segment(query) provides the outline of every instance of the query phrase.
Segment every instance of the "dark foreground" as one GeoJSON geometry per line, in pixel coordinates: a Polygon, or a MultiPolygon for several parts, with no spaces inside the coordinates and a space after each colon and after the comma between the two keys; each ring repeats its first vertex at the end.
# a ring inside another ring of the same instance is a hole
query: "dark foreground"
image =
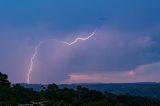
{"type": "MultiPolygon", "coordinates": [[[[122,95],[129,94],[133,96],[140,96],[155,99],[160,99],[160,83],[152,82],[141,82],[137,83],[90,83],[68,84],[61,84],[57,86],[61,89],[65,88],[74,89],[76,89],[80,84],[80,86],[94,90],[103,92],[107,91],[114,94],[118,95],[122,95]]],[[[33,84],[28,84],[22,83],[21,85],[27,88],[33,88],[33,90],[37,91],[41,91],[42,89],[41,85],[42,86],[46,87],[49,85],[33,84]]]]}
{"type": "Polygon", "coordinates": [[[89,90],[88,88],[79,86],[78,85],[76,89],[62,88],[61,89],[55,84],[49,84],[46,88],[42,86],[42,90],[40,91],[34,91],[33,89],[25,88],[19,84],[13,85],[7,80],[7,75],[0,73],[0,106],[17,106],[21,104],[21,106],[24,106],[24,104],[29,104],[26,106],[30,106],[31,104],[35,104],[34,106],[81,106],[160,106],[160,100],[158,99],[151,99],[139,96],[132,96],[128,94],[122,95],[117,95],[107,92],[102,92],[94,90],[89,90]]]}

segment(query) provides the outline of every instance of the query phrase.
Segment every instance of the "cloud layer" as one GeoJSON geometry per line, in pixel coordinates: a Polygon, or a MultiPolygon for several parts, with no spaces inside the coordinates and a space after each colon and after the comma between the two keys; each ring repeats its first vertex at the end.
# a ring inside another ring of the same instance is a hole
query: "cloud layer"
{"type": "Polygon", "coordinates": [[[78,36],[88,36],[94,29],[98,29],[96,35],[87,41],[79,42],[72,46],[68,46],[55,42],[48,42],[42,45],[36,58],[34,64],[34,68],[31,77],[31,83],[48,83],[57,82],[61,83],[66,82],[88,82],[128,82],[151,81],[160,81],[159,76],[159,69],[158,65],[160,61],[160,35],[160,13],[159,15],[160,7],[160,1],[156,0],[152,1],[148,0],[131,1],[125,0],[120,1],[118,0],[111,1],[105,0],[72,0],[68,1],[64,0],[54,0],[44,1],[40,0],[28,1],[23,1],[19,2],[18,0],[14,1],[10,0],[10,2],[6,1],[0,1],[0,71],[1,71],[9,75],[10,80],[13,82],[26,82],[27,72],[31,55],[33,54],[34,48],[39,42],[48,39],[56,39],[66,41],[72,41],[78,36]]]}
{"type": "MultiPolygon", "coordinates": [[[[90,39],[86,41],[81,41],[72,46],[68,46],[61,44],[47,44],[47,47],[42,48],[42,52],[44,51],[47,53],[41,55],[41,51],[38,60],[40,62],[38,67],[35,70],[35,74],[32,75],[33,79],[37,80],[37,76],[41,76],[41,82],[45,83],[49,82],[42,82],[48,78],[52,80],[50,81],[60,82],[67,81],[69,78],[71,83],[74,79],[78,82],[86,81],[95,82],[95,81],[100,82],[100,81],[105,82],[132,82],[136,81],[136,76],[135,75],[137,68],[141,67],[141,66],[150,64],[158,62],[160,58],[158,55],[159,51],[157,49],[159,42],[155,40],[154,36],[149,32],[140,32],[136,31],[136,35],[134,32],[127,33],[118,31],[113,29],[109,29],[109,28],[105,26],[97,31],[95,36],[90,39]],[[135,77],[130,79],[130,76],[135,77]],[[55,45],[54,47],[51,45],[55,45]]],[[[68,41],[75,40],[72,36],[71,38],[63,39],[66,41],[69,39],[68,41]]],[[[147,76],[140,76],[144,79],[147,76]]],[[[88,36],[86,32],[83,36],[88,36]]],[[[137,80],[137,81],[146,81],[144,80],[137,80]]]]}

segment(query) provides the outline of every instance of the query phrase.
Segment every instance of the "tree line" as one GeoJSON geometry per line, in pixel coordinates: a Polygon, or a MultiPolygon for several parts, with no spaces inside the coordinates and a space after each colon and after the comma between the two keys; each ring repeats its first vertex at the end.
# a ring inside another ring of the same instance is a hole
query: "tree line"
{"type": "Polygon", "coordinates": [[[20,104],[30,104],[36,104],[33,106],[42,106],[40,105],[47,106],[160,106],[160,100],[158,99],[151,99],[139,96],[132,96],[129,94],[121,95],[117,95],[107,92],[102,92],[94,90],[91,90],[87,88],[79,86],[78,85],[76,89],[63,88],[61,89],[55,84],[50,84],[46,87],[42,86],[43,89],[40,91],[34,91],[33,89],[24,87],[19,84],[12,85],[8,80],[8,76],[7,75],[0,72],[0,106],[20,106],[20,104]]]}

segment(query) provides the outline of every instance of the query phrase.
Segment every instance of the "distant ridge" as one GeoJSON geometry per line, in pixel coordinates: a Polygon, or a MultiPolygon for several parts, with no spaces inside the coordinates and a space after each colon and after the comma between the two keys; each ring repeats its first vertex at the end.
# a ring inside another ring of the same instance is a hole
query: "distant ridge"
{"type": "MultiPolygon", "coordinates": [[[[87,88],[96,90],[104,92],[105,91],[107,91],[118,95],[121,94],[125,94],[127,93],[133,95],[146,97],[153,98],[159,98],[160,100],[160,83],[152,82],[140,82],[136,83],[88,83],[72,84],[60,84],[58,85],[61,89],[65,87],[68,88],[72,89],[76,89],[77,86],[80,85],[84,87],[88,87],[87,88]]],[[[42,86],[47,87],[47,85],[37,84],[30,84],[23,83],[19,84],[27,88],[31,88],[36,91],[40,91],[42,90],[42,86]]]]}

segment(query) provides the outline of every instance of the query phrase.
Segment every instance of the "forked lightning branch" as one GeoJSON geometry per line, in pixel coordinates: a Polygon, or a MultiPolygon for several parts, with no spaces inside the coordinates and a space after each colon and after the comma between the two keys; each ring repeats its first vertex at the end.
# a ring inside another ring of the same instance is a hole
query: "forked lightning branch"
{"type": "MultiPolygon", "coordinates": [[[[27,83],[30,83],[31,76],[32,70],[33,72],[34,61],[36,57],[41,46],[42,45],[47,42],[50,41],[56,41],[58,40],[52,39],[47,39],[49,40],[41,41],[39,42],[34,49],[34,51],[31,58],[30,59],[30,63],[29,68],[27,74],[27,83]]],[[[60,41],[57,42],[59,42],[66,45],[70,46],[73,45],[79,41],[84,41],[89,39],[93,36],[95,35],[96,31],[96,30],[92,32],[89,36],[83,38],[81,37],[77,37],[74,41],[70,42],[60,41]]]]}

